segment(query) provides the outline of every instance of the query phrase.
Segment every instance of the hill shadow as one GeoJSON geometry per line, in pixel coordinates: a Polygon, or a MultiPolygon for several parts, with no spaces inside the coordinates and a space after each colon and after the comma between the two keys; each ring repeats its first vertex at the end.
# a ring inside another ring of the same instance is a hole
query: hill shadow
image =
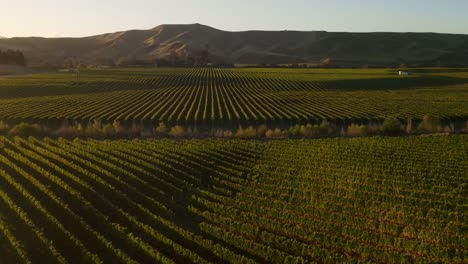
{"type": "Polygon", "coordinates": [[[79,82],[67,82],[56,84],[47,85],[47,84],[28,85],[14,84],[10,84],[0,85],[0,99],[19,99],[23,98],[46,97],[58,96],[75,95],[79,95],[99,93],[113,92],[133,90],[141,90],[156,89],[161,87],[153,86],[151,84],[135,81],[110,81],[106,82],[98,81],[88,81],[84,80],[79,82]]]}

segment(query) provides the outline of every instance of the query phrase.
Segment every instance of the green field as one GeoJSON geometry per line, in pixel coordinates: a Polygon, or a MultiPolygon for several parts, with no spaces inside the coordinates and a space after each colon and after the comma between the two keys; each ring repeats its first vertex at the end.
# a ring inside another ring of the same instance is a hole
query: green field
{"type": "Polygon", "coordinates": [[[113,141],[0,138],[0,263],[86,263],[90,262],[121,263],[195,263],[311,263],[364,262],[373,263],[468,263],[468,136],[425,136],[393,138],[377,137],[372,138],[262,141],[188,140],[130,140],[113,141]]]}
{"type": "Polygon", "coordinates": [[[83,70],[78,79],[74,73],[57,73],[23,76],[0,79],[0,120],[12,123],[26,122],[49,123],[59,123],[64,120],[86,122],[97,120],[110,123],[116,120],[126,123],[150,126],[163,122],[169,125],[179,125],[205,127],[233,127],[266,124],[273,127],[319,122],[324,119],[346,122],[359,122],[380,121],[389,116],[397,117],[402,120],[419,119],[426,115],[436,115],[444,120],[465,122],[468,118],[468,69],[412,69],[407,77],[398,76],[396,70],[376,69],[358,69],[354,70],[336,69],[221,69],[217,68],[163,69],[127,69],[83,70]]]}
{"type": "Polygon", "coordinates": [[[129,69],[83,69],[79,75],[69,72],[0,77],[0,263],[468,263],[468,135],[449,135],[468,132],[468,69],[410,69],[410,75],[401,78],[394,69],[181,68],[129,69]],[[382,137],[377,135],[413,135],[402,137],[382,137]],[[170,140],[165,137],[192,139],[170,140]],[[296,138],[323,138],[302,140],[296,138]]]}

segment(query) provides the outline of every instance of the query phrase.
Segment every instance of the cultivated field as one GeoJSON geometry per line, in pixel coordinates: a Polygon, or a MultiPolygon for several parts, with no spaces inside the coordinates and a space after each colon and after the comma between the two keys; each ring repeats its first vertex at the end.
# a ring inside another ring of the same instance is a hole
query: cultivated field
{"type": "Polygon", "coordinates": [[[86,122],[97,120],[109,123],[118,120],[123,123],[153,126],[163,121],[168,125],[181,125],[203,128],[233,127],[266,124],[270,126],[286,127],[297,124],[318,123],[324,118],[344,123],[355,122],[366,123],[371,121],[380,122],[389,115],[404,120],[412,119],[420,120],[426,115],[435,115],[447,121],[465,122],[468,118],[468,71],[461,69],[413,69],[408,77],[399,77],[395,70],[277,69],[233,69],[197,68],[193,69],[148,69],[84,70],[78,77],[72,73],[47,74],[0,79],[0,117],[6,122],[14,123],[25,122],[36,122],[46,124],[59,124],[64,120],[86,122]]]}
{"type": "Polygon", "coordinates": [[[468,259],[468,161],[468,136],[426,136],[422,137],[298,140],[273,141],[269,142],[208,140],[175,141],[137,140],[107,141],[15,139],[0,138],[0,258],[0,262],[82,263],[93,262],[120,263],[173,263],[230,263],[251,263],[255,262],[298,263],[374,262],[381,263],[466,263],[468,259]]]}
{"type": "Polygon", "coordinates": [[[329,138],[310,140],[292,140],[284,138],[419,134],[468,132],[468,69],[412,69],[409,76],[400,77],[395,70],[371,69],[341,70],[337,69],[175,68],[82,70],[79,75],[69,72],[0,78],[0,263],[338,263],[468,263],[468,135],[432,135],[397,137],[329,138]],[[284,140],[232,140],[264,138],[284,140]],[[176,140],[162,139],[166,137],[193,138],[176,140]],[[217,136],[224,139],[196,139],[217,136]]]}

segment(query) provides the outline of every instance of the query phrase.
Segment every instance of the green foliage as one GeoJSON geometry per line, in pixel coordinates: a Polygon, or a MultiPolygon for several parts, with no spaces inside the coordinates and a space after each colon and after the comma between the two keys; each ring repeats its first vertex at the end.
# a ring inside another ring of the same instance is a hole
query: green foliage
{"type": "Polygon", "coordinates": [[[0,64],[6,64],[15,65],[26,66],[26,60],[24,55],[21,51],[17,50],[9,50],[11,49],[4,51],[0,50],[0,64]]]}
{"type": "Polygon", "coordinates": [[[325,136],[329,134],[330,132],[330,126],[327,120],[328,119],[323,119],[319,127],[319,132],[321,136],[325,136]]]}
{"type": "MultiPolygon", "coordinates": [[[[76,76],[73,72],[24,76],[2,80],[0,84],[0,117],[4,120],[21,120],[25,122],[45,123],[51,120],[89,122],[99,119],[108,124],[119,119],[123,124],[140,123],[157,125],[162,121],[169,127],[179,123],[186,127],[225,129],[224,124],[241,124],[245,127],[263,124],[273,127],[284,127],[307,123],[316,124],[327,118],[332,125],[337,120],[347,120],[361,123],[363,119],[376,120],[389,115],[395,116],[401,120],[409,118],[417,119],[431,112],[448,120],[468,116],[468,93],[465,85],[468,74],[461,70],[434,73],[420,69],[418,74],[400,79],[394,71],[379,69],[252,69],[200,68],[180,69],[158,68],[154,69],[87,69],[80,73],[80,84],[76,84],[76,76]]],[[[307,131],[290,131],[294,134],[310,133],[310,127],[307,131]]]]}
{"type": "Polygon", "coordinates": [[[56,134],[56,136],[70,139],[75,138],[82,137],[84,136],[84,132],[82,127],[80,126],[82,125],[74,126],[64,125],[58,129],[55,134],[56,134]]]}
{"type": "Polygon", "coordinates": [[[363,125],[359,126],[360,135],[363,136],[369,135],[368,134],[368,127],[366,125],[363,125]]]}
{"type": "Polygon", "coordinates": [[[38,124],[32,124],[22,123],[13,127],[8,133],[9,136],[16,136],[27,137],[31,136],[40,137],[44,136],[46,133],[42,127],[38,124]]]}
{"type": "MultiPolygon", "coordinates": [[[[47,263],[228,263],[232,261],[246,263],[266,262],[271,263],[401,263],[463,263],[467,253],[462,247],[466,242],[465,232],[467,180],[465,154],[468,144],[467,135],[451,136],[347,138],[334,139],[257,141],[251,140],[116,140],[112,141],[21,138],[0,138],[0,234],[2,254],[0,258],[17,263],[33,263],[38,259],[47,263]]],[[[282,131],[275,129],[264,133],[271,136],[282,131]]],[[[304,132],[314,126],[306,125],[304,132]]]]}
{"type": "Polygon", "coordinates": [[[186,133],[185,129],[181,126],[177,125],[177,126],[172,127],[169,132],[169,136],[174,137],[184,137],[186,133]]]}
{"type": "Polygon", "coordinates": [[[234,133],[230,130],[225,130],[223,133],[223,137],[228,138],[230,138],[234,136],[234,133]]]}
{"type": "Polygon", "coordinates": [[[400,121],[396,118],[392,117],[389,117],[385,119],[383,124],[381,128],[381,131],[383,135],[392,136],[397,136],[402,134],[403,132],[402,126],[400,121]]]}
{"type": "Polygon", "coordinates": [[[255,138],[257,135],[257,133],[254,127],[252,126],[249,127],[245,129],[241,127],[240,126],[234,135],[234,137],[243,139],[250,138],[255,138]]]}
{"type": "Polygon", "coordinates": [[[303,133],[305,138],[310,138],[314,136],[315,135],[314,126],[310,125],[312,124],[307,124],[303,129],[303,133]]]}
{"type": "Polygon", "coordinates": [[[155,130],[155,134],[162,137],[167,135],[169,131],[166,125],[162,122],[160,122],[158,126],[155,130]]]}
{"type": "Polygon", "coordinates": [[[125,136],[127,132],[125,128],[122,126],[120,121],[116,120],[115,120],[112,125],[113,131],[116,137],[119,138],[123,137],[125,136]]]}
{"type": "Polygon", "coordinates": [[[290,127],[285,131],[284,132],[287,136],[292,138],[295,137],[302,137],[304,135],[304,131],[302,127],[302,130],[300,125],[295,125],[290,127]]]}
{"type": "Polygon", "coordinates": [[[4,135],[4,134],[8,133],[9,129],[10,129],[9,125],[2,121],[0,121],[0,134],[4,135]]]}
{"type": "Polygon", "coordinates": [[[258,138],[265,137],[267,130],[268,132],[268,127],[265,125],[260,125],[257,129],[256,133],[256,137],[258,138]]]}
{"type": "Polygon", "coordinates": [[[359,125],[352,123],[354,124],[349,125],[347,131],[347,135],[350,136],[364,136],[368,135],[368,127],[365,125],[359,125]]]}
{"type": "Polygon", "coordinates": [[[422,120],[422,121],[418,126],[418,132],[423,133],[433,133],[442,131],[441,122],[440,117],[432,115],[425,115],[422,120]]]}

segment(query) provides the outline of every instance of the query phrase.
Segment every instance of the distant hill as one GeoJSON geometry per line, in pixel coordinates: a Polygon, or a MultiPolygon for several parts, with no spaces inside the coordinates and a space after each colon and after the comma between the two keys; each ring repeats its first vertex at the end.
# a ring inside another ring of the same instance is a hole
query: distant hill
{"type": "Polygon", "coordinates": [[[468,66],[468,35],[425,33],[350,33],[315,31],[257,31],[229,32],[198,24],[189,25],[163,25],[147,30],[133,30],[80,38],[12,38],[0,40],[0,49],[18,49],[24,52],[30,64],[44,64],[62,65],[68,61],[79,61],[85,63],[101,63],[105,61],[142,61],[151,62],[158,60],[196,61],[204,58],[210,62],[219,63],[253,64],[318,63],[325,58],[330,58],[333,64],[339,66],[381,66],[398,65],[402,63],[426,66],[468,66]]]}

